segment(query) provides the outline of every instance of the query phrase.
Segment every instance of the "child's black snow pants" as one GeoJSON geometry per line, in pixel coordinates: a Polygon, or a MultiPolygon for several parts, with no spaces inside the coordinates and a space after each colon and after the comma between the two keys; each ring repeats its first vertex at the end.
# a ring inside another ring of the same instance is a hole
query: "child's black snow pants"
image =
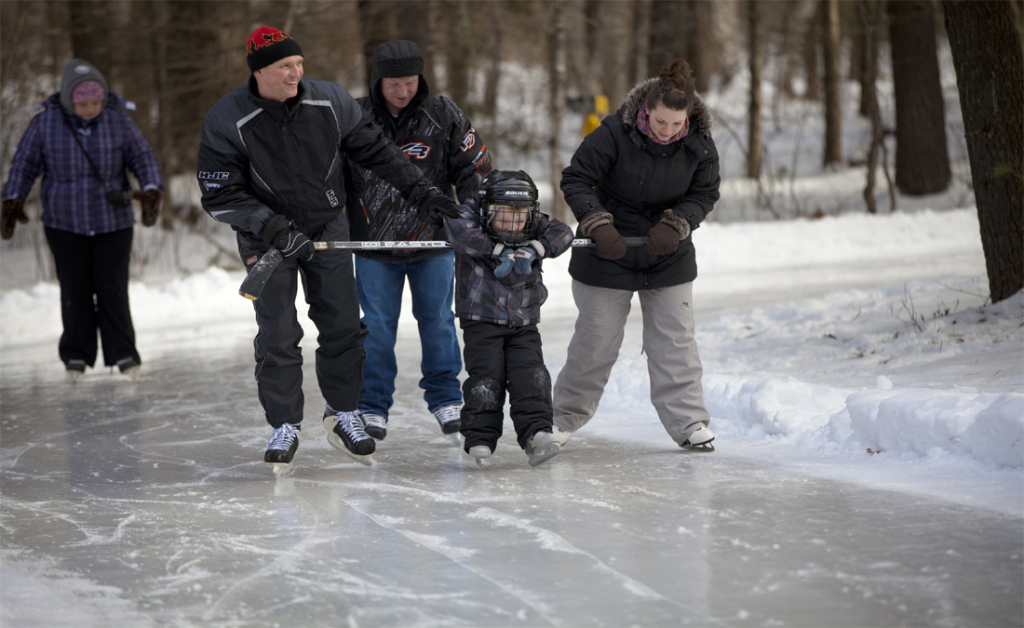
{"type": "Polygon", "coordinates": [[[551,430],[552,409],[550,376],[543,359],[541,339],[537,326],[511,327],[485,322],[461,320],[460,325],[463,330],[464,362],[469,377],[463,384],[464,404],[461,415],[461,432],[465,439],[465,450],[477,445],[486,445],[494,450],[501,435],[506,390],[509,396],[512,419],[521,448],[536,431],[551,430]]]}

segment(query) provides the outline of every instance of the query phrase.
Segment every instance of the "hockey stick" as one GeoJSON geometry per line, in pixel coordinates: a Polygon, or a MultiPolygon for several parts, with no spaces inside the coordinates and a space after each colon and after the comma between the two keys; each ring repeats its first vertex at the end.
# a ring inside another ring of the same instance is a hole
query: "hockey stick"
{"type": "MultiPolygon", "coordinates": [[[[313,243],[316,250],[368,250],[449,249],[453,246],[446,241],[322,241],[313,243]]],[[[253,266],[239,288],[239,294],[250,300],[257,300],[262,292],[271,274],[283,259],[279,249],[272,248],[253,266]]],[[[591,248],[595,246],[592,240],[587,238],[578,238],[573,240],[571,246],[575,248],[591,248]]],[[[624,237],[627,246],[641,246],[647,243],[647,237],[624,237]]]]}

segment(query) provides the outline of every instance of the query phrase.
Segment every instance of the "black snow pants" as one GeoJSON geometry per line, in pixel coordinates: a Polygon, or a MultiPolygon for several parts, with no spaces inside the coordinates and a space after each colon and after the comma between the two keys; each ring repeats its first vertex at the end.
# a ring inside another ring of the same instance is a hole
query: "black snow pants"
{"type": "MultiPolygon", "coordinates": [[[[352,254],[344,250],[319,251],[310,262],[286,257],[271,275],[259,299],[253,302],[259,331],[254,341],[258,395],[269,424],[276,429],[284,423],[300,424],[303,418],[302,366],[303,362],[299,343],[303,335],[295,305],[299,275],[302,279],[309,317],[317,327],[316,372],[320,389],[325,401],[334,411],[353,411],[357,409],[363,377],[365,326],[361,323],[352,254]]],[[[239,252],[245,265],[250,268],[267,250],[263,240],[238,233],[239,252]]],[[[346,240],[348,235],[344,214],[339,216],[310,238],[317,240],[346,240]]]]}
{"type": "Polygon", "coordinates": [[[122,359],[131,358],[141,363],[135,344],[135,334],[129,306],[129,267],[133,235],[133,227],[92,236],[45,227],[44,232],[53,255],[61,293],[61,310],[63,329],[58,348],[60,358],[65,364],[71,359],[80,359],[90,366],[94,366],[97,355],[97,328],[101,340],[105,366],[112,366],[122,359]]]}
{"type": "Polygon", "coordinates": [[[543,359],[541,338],[537,326],[511,327],[485,322],[461,320],[460,325],[463,331],[464,361],[468,376],[463,385],[464,404],[461,414],[461,432],[465,439],[465,450],[477,445],[487,445],[493,452],[502,433],[503,413],[506,391],[510,399],[511,418],[516,431],[518,444],[522,447],[535,432],[552,429],[552,404],[550,376],[543,359]]]}

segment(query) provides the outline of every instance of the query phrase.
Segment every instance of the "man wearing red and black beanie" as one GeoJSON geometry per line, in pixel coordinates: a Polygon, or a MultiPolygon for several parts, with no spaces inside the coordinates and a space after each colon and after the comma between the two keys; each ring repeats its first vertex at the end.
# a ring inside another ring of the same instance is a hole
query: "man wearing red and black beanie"
{"type": "Polygon", "coordinates": [[[346,184],[342,163],[345,156],[387,181],[425,214],[457,216],[453,200],[437,191],[339,84],[303,77],[303,56],[299,43],[281,31],[264,26],[251,33],[245,50],[251,75],[248,84],[233,91],[210,109],[203,122],[197,174],[204,208],[214,219],[231,225],[236,232],[240,256],[248,268],[273,247],[284,257],[269,278],[254,307],[259,331],[255,340],[257,395],[274,433],[265,451],[265,461],[275,465],[276,474],[290,471],[303,416],[301,329],[296,317],[295,300],[301,270],[309,315],[319,330],[315,369],[326,406],[323,422],[331,444],[361,462],[369,464],[375,441],[366,434],[357,408],[362,380],[365,329],[361,324],[351,255],[341,250],[316,254],[311,240],[328,241],[349,240],[349,227],[345,212],[346,184]]]}

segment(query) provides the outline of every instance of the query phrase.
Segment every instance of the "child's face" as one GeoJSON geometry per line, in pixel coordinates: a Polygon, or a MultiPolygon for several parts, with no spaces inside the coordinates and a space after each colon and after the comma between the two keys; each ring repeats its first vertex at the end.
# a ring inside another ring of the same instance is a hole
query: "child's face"
{"type": "Polygon", "coordinates": [[[510,205],[495,205],[492,210],[492,228],[497,231],[518,232],[523,230],[527,222],[529,211],[527,208],[519,207],[514,207],[510,205]]]}

